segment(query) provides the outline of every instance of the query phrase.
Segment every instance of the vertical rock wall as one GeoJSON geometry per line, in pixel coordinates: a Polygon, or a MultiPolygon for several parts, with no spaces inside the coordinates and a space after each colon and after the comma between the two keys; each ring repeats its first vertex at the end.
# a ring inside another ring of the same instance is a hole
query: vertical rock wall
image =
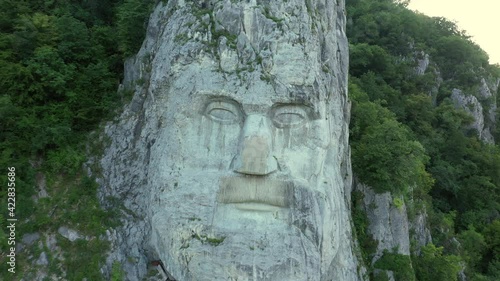
{"type": "MultiPolygon", "coordinates": [[[[290,276],[300,280],[360,280],[351,229],[350,210],[351,175],[348,142],[349,103],[347,97],[347,69],[348,61],[344,4],[343,0],[234,1],[230,0],[196,1],[171,0],[166,3],[160,2],[150,18],[146,39],[139,53],[126,63],[123,91],[134,91],[133,99],[116,121],[107,125],[104,139],[110,142],[101,160],[102,172],[100,195],[103,204],[123,210],[123,226],[107,233],[113,245],[103,274],[109,275],[109,265],[114,261],[120,262],[125,270],[127,280],[143,280],[150,260],[162,259],[168,272],[179,280],[216,280],[220,270],[213,269],[224,265],[223,250],[234,251],[231,245],[245,245],[245,239],[239,242],[237,232],[221,232],[219,228],[207,233],[206,222],[212,217],[203,211],[212,203],[213,193],[197,192],[194,204],[182,205],[190,194],[182,193],[183,188],[196,188],[220,183],[208,176],[212,172],[224,170],[231,162],[233,148],[238,149],[238,142],[229,138],[231,131],[218,136],[213,133],[205,140],[206,148],[197,148],[199,143],[195,138],[214,128],[201,125],[202,131],[184,130],[197,122],[206,122],[196,109],[197,103],[191,103],[193,96],[207,92],[235,100],[234,107],[241,107],[244,133],[254,128],[246,122],[269,107],[273,110],[282,105],[279,100],[293,99],[301,105],[311,104],[310,123],[301,128],[307,132],[294,139],[289,137],[280,155],[297,155],[301,150],[295,144],[304,143],[307,149],[328,148],[326,163],[314,163],[297,156],[289,157],[273,166],[297,174],[308,182],[319,182],[325,172],[316,172],[316,167],[329,173],[324,183],[333,185],[325,190],[328,198],[333,191],[334,210],[314,211],[319,220],[309,226],[307,216],[298,220],[298,229],[320,248],[303,248],[307,264],[299,262],[301,258],[295,255],[294,240],[290,239],[289,266],[273,268],[274,254],[258,254],[260,261],[246,260],[245,255],[258,255],[251,245],[221,273],[232,280],[292,280],[290,276]],[[206,162],[204,179],[183,181],[181,176],[189,172],[192,166],[206,162]],[[179,218],[183,218],[183,232],[168,234],[178,226],[179,218]],[[204,259],[213,262],[213,267],[192,265],[199,260],[202,265],[204,259]],[[329,124],[326,134],[317,129],[322,124],[329,124]],[[175,244],[177,238],[185,242],[179,247],[175,244]],[[177,203],[180,207],[178,215],[173,210],[177,203]],[[217,147],[211,148],[212,141],[218,141],[217,147]],[[176,118],[178,113],[187,117],[183,119],[176,118]],[[195,150],[186,150],[187,145],[195,150]],[[309,227],[317,232],[308,232],[309,227]],[[204,257],[195,253],[206,253],[204,257]],[[331,140],[323,145],[325,139],[331,140]]],[[[264,252],[288,243],[266,230],[262,230],[265,237],[256,244],[264,252]]],[[[293,217],[304,215],[311,206],[304,204],[300,207],[291,200],[293,217]]],[[[233,104],[216,114],[215,119],[232,117],[233,104]]],[[[270,131],[274,146],[281,142],[279,127],[270,131]]],[[[310,199],[296,188],[294,198],[310,199]]],[[[286,113],[296,117],[296,111],[286,113]]],[[[254,214],[248,220],[257,220],[254,214]]],[[[247,240],[258,239],[250,235],[247,240]]]]}

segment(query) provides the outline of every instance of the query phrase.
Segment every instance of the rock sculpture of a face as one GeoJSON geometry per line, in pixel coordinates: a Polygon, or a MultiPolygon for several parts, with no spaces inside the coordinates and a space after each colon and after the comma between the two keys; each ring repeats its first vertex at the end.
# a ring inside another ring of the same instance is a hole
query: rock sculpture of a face
{"type": "Polygon", "coordinates": [[[148,242],[169,273],[178,280],[329,280],[335,276],[339,279],[352,269],[346,257],[351,255],[349,215],[345,182],[349,172],[347,139],[348,107],[346,88],[347,48],[344,29],[344,4],[343,0],[191,1],[172,0],[164,7],[157,8],[150,21],[150,32],[158,35],[149,38],[142,47],[151,59],[144,118],[155,138],[148,148],[147,180],[143,188],[149,191],[146,214],[151,230],[148,242]]]}

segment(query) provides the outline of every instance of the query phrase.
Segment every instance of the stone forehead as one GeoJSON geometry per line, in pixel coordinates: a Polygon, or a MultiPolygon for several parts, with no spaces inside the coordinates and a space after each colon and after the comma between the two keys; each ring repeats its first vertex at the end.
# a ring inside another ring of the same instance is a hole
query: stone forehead
{"type": "Polygon", "coordinates": [[[157,42],[157,49],[153,55],[153,64],[162,66],[153,68],[150,79],[157,82],[150,89],[164,97],[166,92],[176,95],[192,95],[202,91],[216,95],[227,96],[246,104],[253,103],[252,99],[267,100],[271,103],[280,102],[301,103],[311,105],[318,111],[317,105],[335,99],[334,104],[341,104],[345,95],[345,66],[340,64],[336,56],[341,52],[347,58],[346,50],[335,49],[337,35],[335,26],[337,7],[334,1],[299,0],[293,1],[228,1],[170,1],[168,12],[164,17],[163,30],[157,42]]]}
{"type": "MultiPolygon", "coordinates": [[[[238,53],[238,59],[242,62],[248,62],[255,59],[264,60],[280,52],[290,51],[280,45],[286,44],[301,50],[306,57],[311,50],[310,46],[322,45],[326,34],[335,32],[335,15],[337,8],[334,4],[327,8],[313,0],[303,1],[258,1],[254,0],[244,1],[227,1],[177,1],[171,8],[173,13],[172,18],[181,17],[183,24],[168,32],[175,33],[177,43],[201,43],[207,47],[213,47],[212,53],[222,53],[227,48],[234,48],[238,53]]],[[[287,64],[294,63],[294,58],[288,57],[287,64]]],[[[302,63],[303,59],[297,58],[298,63],[302,63]]],[[[328,0],[330,4],[336,1],[328,0]]],[[[314,57],[311,61],[317,60],[314,57]]]]}
{"type": "Polygon", "coordinates": [[[313,109],[313,112],[322,116],[327,113],[329,106],[338,103],[338,99],[325,99],[325,95],[326,87],[317,83],[310,85],[288,85],[280,83],[269,83],[258,78],[249,81],[244,85],[237,79],[232,79],[224,74],[206,69],[203,70],[201,66],[197,64],[191,64],[187,69],[174,73],[167,82],[161,83],[152,83],[160,87],[153,86],[155,94],[160,99],[165,99],[176,104],[176,106],[183,107],[188,104],[192,107],[203,108],[198,104],[206,102],[210,100],[232,100],[251,111],[262,111],[279,104],[300,104],[308,106],[313,109]],[[199,71],[192,71],[193,68],[199,71]]]}

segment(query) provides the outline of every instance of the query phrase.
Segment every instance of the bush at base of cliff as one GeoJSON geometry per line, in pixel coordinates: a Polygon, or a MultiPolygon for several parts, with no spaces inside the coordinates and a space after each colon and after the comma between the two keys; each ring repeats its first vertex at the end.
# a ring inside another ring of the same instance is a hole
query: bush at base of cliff
{"type": "Polygon", "coordinates": [[[433,244],[429,244],[421,248],[421,255],[415,258],[415,269],[417,277],[419,281],[456,281],[461,267],[461,260],[458,256],[452,255],[443,255],[443,248],[434,246],[433,244]]]}
{"type": "Polygon", "coordinates": [[[385,250],[383,256],[378,260],[374,263],[374,268],[393,271],[394,275],[396,281],[416,281],[415,277],[415,273],[412,267],[412,262],[410,256],[395,253],[391,253],[385,250]]]}

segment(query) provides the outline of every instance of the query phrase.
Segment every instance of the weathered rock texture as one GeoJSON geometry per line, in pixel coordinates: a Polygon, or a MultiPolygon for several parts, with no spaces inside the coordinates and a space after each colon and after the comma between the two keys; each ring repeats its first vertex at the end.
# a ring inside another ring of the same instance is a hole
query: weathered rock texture
{"type": "Polygon", "coordinates": [[[415,73],[418,75],[424,75],[428,68],[430,63],[429,55],[422,51],[421,52],[417,52],[415,55],[415,58],[417,66],[415,68],[415,73]]]}
{"type": "MultiPolygon", "coordinates": [[[[495,117],[496,107],[495,103],[490,107],[489,111],[485,111],[482,104],[480,102],[475,96],[471,95],[466,95],[459,89],[453,89],[451,97],[456,107],[464,110],[468,113],[473,117],[473,123],[469,127],[476,130],[479,138],[488,143],[494,143],[494,139],[491,133],[490,127],[495,121],[495,117]],[[485,122],[485,117],[490,119],[490,126],[487,126],[485,122]]],[[[482,87],[480,93],[486,96],[490,92],[483,78],[482,87]]],[[[491,92],[488,96],[491,97],[491,92]]]]}
{"type": "MultiPolygon", "coordinates": [[[[480,82],[474,88],[478,90],[470,90],[466,93],[462,90],[454,87],[451,92],[451,98],[454,103],[455,107],[464,110],[473,117],[473,122],[469,125],[469,129],[473,129],[477,131],[478,137],[485,142],[490,143],[495,142],[492,132],[496,129],[497,107],[496,95],[500,83],[500,79],[494,79],[491,77],[481,77],[480,82]]],[[[443,81],[438,67],[427,54],[422,52],[415,52],[414,60],[415,66],[415,74],[420,76],[432,74],[435,79],[427,93],[432,97],[433,103],[436,106],[436,98],[443,81]]]]}
{"type": "Polygon", "coordinates": [[[401,198],[399,207],[394,204],[393,197],[390,192],[379,194],[375,193],[372,188],[358,182],[355,188],[364,194],[363,200],[365,209],[369,222],[369,226],[368,231],[378,243],[376,252],[373,256],[372,264],[383,255],[384,250],[391,252],[396,248],[398,254],[406,255],[410,255],[410,237],[409,233],[410,227],[407,214],[406,206],[401,198]]]}
{"type": "MultiPolygon", "coordinates": [[[[496,97],[500,83],[500,79],[489,76],[479,77],[478,83],[471,89],[465,92],[461,89],[457,88],[453,88],[450,96],[456,108],[463,109],[473,117],[473,122],[469,125],[469,129],[473,129],[477,131],[478,137],[486,143],[495,143],[492,133],[496,130],[497,110],[498,112],[496,97]]],[[[430,56],[422,51],[415,53],[413,59],[415,66],[415,74],[420,76],[432,74],[435,78],[428,92],[431,97],[435,106],[438,92],[443,82],[438,65],[434,62],[430,56]]]]}
{"type": "Polygon", "coordinates": [[[347,97],[347,43],[345,35],[344,0],[191,1],[171,0],[167,4],[159,3],[150,18],[147,36],[139,53],[126,64],[124,90],[133,89],[134,97],[117,121],[107,126],[105,132],[110,144],[101,160],[102,172],[100,195],[104,204],[111,206],[117,201],[123,204],[123,226],[108,233],[113,246],[103,273],[109,276],[109,266],[114,260],[123,264],[127,280],[142,280],[150,260],[161,260],[169,274],[177,280],[345,280],[360,280],[351,233],[350,207],[351,177],[348,142],[349,103],[347,97]]]}
{"type": "MultiPolygon", "coordinates": [[[[371,254],[371,267],[383,256],[385,251],[392,253],[409,256],[413,254],[417,255],[420,254],[420,247],[425,246],[433,241],[429,230],[425,208],[420,207],[415,211],[415,215],[409,218],[408,213],[408,208],[402,196],[395,196],[389,192],[381,193],[377,193],[370,187],[355,180],[353,188],[363,194],[363,208],[367,216],[368,222],[368,233],[375,242],[376,240],[377,246],[371,254]],[[415,243],[413,245],[409,244],[411,240],[415,243]]],[[[375,274],[383,271],[388,276],[389,280],[395,280],[394,275],[392,271],[373,268],[375,274]]]]}
{"type": "Polygon", "coordinates": [[[433,62],[428,54],[422,51],[415,51],[412,60],[415,64],[415,74],[419,76],[427,75],[431,75],[434,81],[431,82],[430,85],[426,85],[425,93],[427,93],[432,99],[433,105],[436,105],[437,100],[437,96],[440,87],[443,82],[439,69],[435,63],[433,62]]]}

